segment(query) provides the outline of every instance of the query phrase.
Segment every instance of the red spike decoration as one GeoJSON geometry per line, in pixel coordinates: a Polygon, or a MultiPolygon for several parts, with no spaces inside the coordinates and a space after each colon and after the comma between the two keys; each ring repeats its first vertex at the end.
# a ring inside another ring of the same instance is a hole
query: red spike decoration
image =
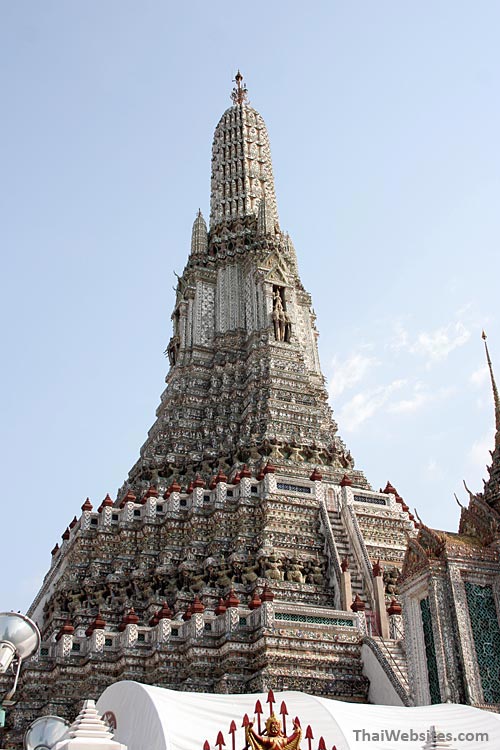
{"type": "Polygon", "coordinates": [[[210,746],[208,740],[205,740],[203,747],[203,750],[210,750],[210,746]]]}
{"type": "Polygon", "coordinates": [[[301,726],[299,718],[296,716],[294,720],[294,723],[298,725],[299,727],[301,726]]]}
{"type": "Polygon", "coordinates": [[[280,708],[280,714],[282,715],[283,725],[283,732],[286,736],[286,717],[288,713],[286,705],[284,701],[282,701],[280,708]]]}
{"type": "Polygon", "coordinates": [[[235,735],[237,728],[235,723],[233,719],[230,725],[229,732],[232,736],[232,750],[235,750],[235,735]]]}
{"type": "Polygon", "coordinates": [[[319,750],[326,750],[326,747],[325,742],[323,736],[321,736],[319,740],[318,749],[319,750]]]}
{"type": "Polygon", "coordinates": [[[270,689],[268,693],[267,700],[266,702],[269,703],[270,708],[269,709],[269,715],[270,717],[273,713],[273,706],[276,701],[275,700],[274,695],[272,689],[270,689]]]}
{"type": "MultiPolygon", "coordinates": [[[[245,713],[243,718],[242,725],[245,731],[245,738],[246,736],[246,727],[250,724],[250,720],[249,719],[248,714],[245,713]]],[[[246,741],[245,740],[245,745],[244,750],[248,750],[248,745],[246,741]]]]}
{"type": "Polygon", "coordinates": [[[257,700],[255,706],[254,713],[257,714],[258,724],[258,733],[261,734],[261,715],[263,712],[262,706],[260,700],[257,700]]]}
{"type": "Polygon", "coordinates": [[[305,737],[308,741],[308,750],[312,750],[312,743],[313,735],[312,730],[310,725],[308,725],[306,729],[305,737]]]}
{"type": "Polygon", "coordinates": [[[218,746],[219,750],[222,750],[222,746],[225,746],[225,742],[221,731],[219,731],[217,736],[216,743],[214,743],[218,746]]]}

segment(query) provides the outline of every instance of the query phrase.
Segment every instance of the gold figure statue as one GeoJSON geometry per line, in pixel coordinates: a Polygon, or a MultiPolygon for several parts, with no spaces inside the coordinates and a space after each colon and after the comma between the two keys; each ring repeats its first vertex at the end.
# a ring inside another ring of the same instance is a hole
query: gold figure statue
{"type": "Polygon", "coordinates": [[[266,734],[262,736],[257,733],[253,728],[253,723],[248,724],[245,729],[246,742],[251,750],[300,750],[300,743],[302,735],[302,731],[300,725],[294,722],[293,727],[293,733],[288,738],[282,731],[280,719],[273,713],[266,721],[266,734]]]}

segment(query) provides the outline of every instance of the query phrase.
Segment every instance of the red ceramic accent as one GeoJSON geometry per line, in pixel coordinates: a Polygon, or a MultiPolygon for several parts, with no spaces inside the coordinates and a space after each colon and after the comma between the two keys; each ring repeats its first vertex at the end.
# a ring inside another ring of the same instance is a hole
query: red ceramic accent
{"type": "Polygon", "coordinates": [[[89,499],[90,498],[87,498],[81,508],[82,511],[92,511],[93,507],[89,499]]]}

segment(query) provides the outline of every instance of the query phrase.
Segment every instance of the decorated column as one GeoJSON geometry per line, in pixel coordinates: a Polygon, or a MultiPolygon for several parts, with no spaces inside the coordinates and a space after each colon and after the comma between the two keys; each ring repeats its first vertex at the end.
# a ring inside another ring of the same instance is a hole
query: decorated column
{"type": "Polygon", "coordinates": [[[225,503],[227,496],[227,477],[224,473],[220,467],[218,473],[215,478],[216,488],[216,507],[223,507],[225,503]]]}
{"type": "Polygon", "coordinates": [[[378,627],[380,636],[384,639],[389,639],[389,624],[385,600],[385,588],[383,578],[383,569],[378,561],[373,567],[373,579],[375,603],[375,607],[378,627]]]}
{"type": "Polygon", "coordinates": [[[276,478],[275,474],[276,470],[275,466],[269,461],[266,465],[263,470],[264,476],[264,490],[266,495],[276,492],[276,478]]]}
{"type": "Polygon", "coordinates": [[[112,519],[113,507],[114,503],[108,493],[101,504],[99,511],[99,525],[107,527],[111,526],[112,519]]]}
{"type": "Polygon", "coordinates": [[[251,477],[252,475],[246,464],[245,464],[240,472],[240,497],[248,499],[251,495],[251,477]]]}
{"type": "Polygon", "coordinates": [[[346,475],[344,475],[340,483],[341,491],[341,504],[344,505],[351,504],[353,501],[352,482],[350,478],[346,475]]]}
{"type": "Polygon", "coordinates": [[[315,468],[310,476],[310,480],[314,482],[314,494],[317,500],[321,502],[325,499],[325,489],[322,480],[323,478],[317,466],[315,468]]]}
{"type": "Polygon", "coordinates": [[[274,603],[273,605],[274,596],[273,592],[266,583],[260,596],[261,602],[261,617],[262,626],[268,628],[272,627],[274,620],[274,603]]]}
{"type": "Polygon", "coordinates": [[[180,509],[180,497],[181,487],[175,479],[168,489],[169,497],[168,501],[169,509],[177,513],[180,509]]]}
{"type": "Polygon", "coordinates": [[[389,637],[394,640],[401,640],[404,636],[404,630],[401,604],[393,598],[387,610],[389,621],[389,637]]]}
{"type": "Polygon", "coordinates": [[[147,491],[144,499],[144,503],[146,507],[145,511],[145,515],[147,519],[151,521],[156,518],[157,505],[158,493],[157,489],[152,484],[147,491]]]}
{"type": "Polygon", "coordinates": [[[190,633],[192,638],[198,638],[202,636],[204,631],[204,614],[205,607],[198,596],[195,596],[191,610],[192,614],[190,622],[190,633]]]}
{"type": "Polygon", "coordinates": [[[80,526],[82,530],[89,530],[91,523],[91,515],[93,507],[88,497],[81,507],[82,513],[81,522],[80,526]]]}
{"type": "Polygon", "coordinates": [[[73,647],[73,638],[75,629],[70,620],[67,620],[61,627],[56,637],[57,651],[58,656],[62,657],[66,657],[70,655],[73,647]]]}
{"type": "Polygon", "coordinates": [[[205,483],[198,473],[193,483],[193,487],[192,500],[193,507],[202,507],[203,505],[204,499],[205,483]]]}
{"type": "Polygon", "coordinates": [[[134,493],[130,489],[121,502],[120,507],[122,509],[121,520],[122,522],[129,523],[133,521],[134,517],[134,507],[137,499],[134,493]]]}
{"type": "Polygon", "coordinates": [[[226,628],[227,632],[237,630],[239,623],[239,613],[238,609],[240,602],[233,589],[231,589],[224,603],[226,608],[225,618],[226,616],[226,628]]]}
{"type": "Polygon", "coordinates": [[[341,605],[343,610],[348,611],[351,609],[352,599],[352,594],[351,577],[349,567],[349,559],[347,556],[342,560],[341,567],[341,579],[340,583],[341,595],[341,605]]]}
{"type": "Polygon", "coordinates": [[[105,637],[104,629],[106,624],[99,611],[95,619],[87,629],[86,632],[86,636],[90,638],[89,650],[92,652],[101,653],[104,651],[105,637]]]}
{"type": "Polygon", "coordinates": [[[123,647],[128,648],[135,646],[138,636],[138,625],[139,619],[133,607],[124,616],[118,628],[119,632],[122,633],[121,640],[123,647]]]}
{"type": "Polygon", "coordinates": [[[166,643],[170,639],[171,633],[171,626],[172,612],[169,607],[167,602],[164,602],[161,609],[156,614],[154,617],[154,622],[149,624],[155,625],[156,629],[156,641],[159,643],[166,643]]]}
{"type": "Polygon", "coordinates": [[[357,594],[354,600],[351,605],[351,610],[357,615],[358,625],[360,632],[366,635],[367,631],[366,619],[365,608],[365,604],[357,594]]]}

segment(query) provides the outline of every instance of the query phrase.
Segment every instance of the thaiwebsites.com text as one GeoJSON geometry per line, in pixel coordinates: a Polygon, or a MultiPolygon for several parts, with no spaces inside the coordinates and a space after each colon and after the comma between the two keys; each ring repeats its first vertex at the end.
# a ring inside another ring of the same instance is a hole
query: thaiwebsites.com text
{"type": "Polygon", "coordinates": [[[487,732],[456,732],[436,730],[428,730],[424,731],[420,730],[391,728],[374,731],[363,729],[353,729],[352,731],[356,742],[427,742],[431,741],[438,742],[478,742],[489,743],[489,736],[487,732]]]}

